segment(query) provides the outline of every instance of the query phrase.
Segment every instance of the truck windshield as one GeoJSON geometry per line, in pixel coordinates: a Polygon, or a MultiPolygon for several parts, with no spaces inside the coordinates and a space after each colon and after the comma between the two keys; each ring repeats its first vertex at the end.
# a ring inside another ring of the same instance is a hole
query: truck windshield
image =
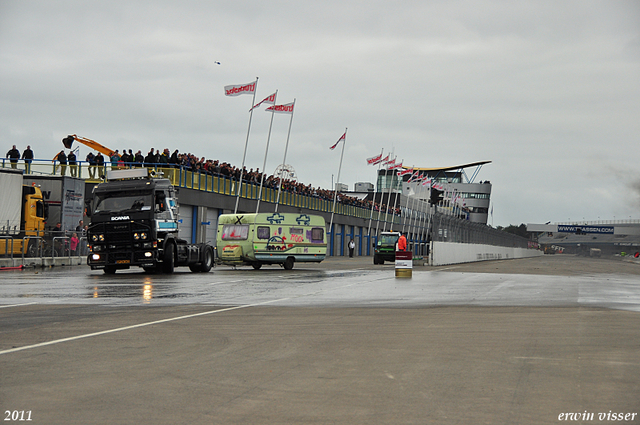
{"type": "Polygon", "coordinates": [[[379,239],[379,243],[382,245],[394,245],[397,243],[399,236],[397,235],[381,235],[379,239]]]}
{"type": "Polygon", "coordinates": [[[128,193],[126,194],[109,192],[111,193],[100,193],[95,196],[93,207],[93,213],[120,212],[130,210],[152,210],[152,197],[150,193],[128,193]]]}

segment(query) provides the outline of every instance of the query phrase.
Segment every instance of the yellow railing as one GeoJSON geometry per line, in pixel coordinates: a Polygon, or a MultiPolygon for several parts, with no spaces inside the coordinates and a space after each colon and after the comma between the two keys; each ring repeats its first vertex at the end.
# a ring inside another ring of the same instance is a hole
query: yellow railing
{"type": "MultiPolygon", "coordinates": [[[[232,196],[236,196],[238,182],[225,177],[193,172],[183,168],[153,167],[158,176],[169,179],[174,186],[232,196]]],[[[106,174],[106,170],[112,168],[111,164],[107,164],[103,167],[93,167],[90,171],[88,162],[80,161],[75,166],[67,164],[64,168],[58,163],[50,160],[33,160],[27,170],[29,174],[38,175],[61,175],[72,176],[95,182],[101,182],[100,176],[106,174]]],[[[333,206],[333,201],[310,196],[282,191],[280,197],[280,204],[298,208],[303,208],[320,212],[331,213],[333,206]]],[[[367,219],[371,216],[371,209],[336,203],[335,214],[367,219]]],[[[257,201],[259,193],[259,185],[243,182],[240,197],[257,201]]],[[[278,196],[278,191],[271,188],[263,187],[261,201],[265,202],[276,203],[278,196]]],[[[396,214],[388,214],[388,222],[396,224],[400,223],[400,216],[396,214]]],[[[14,168],[8,159],[3,159],[0,164],[0,168],[14,168]]],[[[21,159],[15,168],[25,170],[26,165],[21,159]]],[[[373,219],[377,219],[378,215],[374,210],[373,219]]],[[[384,220],[384,213],[380,213],[380,218],[384,220]]]]}

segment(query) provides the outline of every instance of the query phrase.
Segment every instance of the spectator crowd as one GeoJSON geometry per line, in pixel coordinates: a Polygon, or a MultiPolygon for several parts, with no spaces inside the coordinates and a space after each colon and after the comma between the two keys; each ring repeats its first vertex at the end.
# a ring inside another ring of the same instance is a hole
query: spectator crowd
{"type": "MultiPolygon", "coordinates": [[[[279,176],[263,174],[258,167],[256,170],[237,167],[229,163],[197,156],[190,153],[180,153],[177,148],[172,154],[167,147],[161,152],[157,149],[151,148],[149,152],[145,155],[139,150],[134,154],[132,149],[124,149],[121,154],[117,149],[110,157],[106,158],[99,152],[95,153],[91,152],[85,157],[89,167],[89,177],[93,179],[103,177],[107,166],[116,169],[140,167],[179,168],[198,173],[227,178],[231,180],[238,181],[242,178],[243,183],[258,185],[263,178],[263,187],[278,190],[280,180],[279,176]]],[[[282,190],[291,193],[332,201],[334,197],[334,191],[324,189],[290,179],[282,179],[282,190]]],[[[369,209],[383,213],[391,213],[400,214],[400,208],[395,208],[376,202],[347,195],[339,192],[336,201],[346,205],[369,209]]],[[[65,175],[67,166],[70,166],[70,175],[76,178],[79,163],[73,150],[67,154],[62,150],[53,158],[54,175],[59,171],[61,175],[65,175]]],[[[20,156],[15,144],[5,157],[10,159],[11,167],[15,169],[20,156]]],[[[33,158],[33,153],[28,146],[21,157],[25,162],[25,169],[29,167],[33,158]]]]}

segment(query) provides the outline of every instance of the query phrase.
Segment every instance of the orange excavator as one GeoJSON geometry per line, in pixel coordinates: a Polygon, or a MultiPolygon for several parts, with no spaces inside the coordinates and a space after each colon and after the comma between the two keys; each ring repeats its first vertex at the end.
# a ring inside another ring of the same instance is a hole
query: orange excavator
{"type": "Polygon", "coordinates": [[[71,149],[74,141],[81,143],[106,155],[110,157],[116,152],[102,145],[95,141],[90,139],[78,136],[74,134],[75,135],[70,135],[62,139],[63,144],[67,149],[71,149]]]}

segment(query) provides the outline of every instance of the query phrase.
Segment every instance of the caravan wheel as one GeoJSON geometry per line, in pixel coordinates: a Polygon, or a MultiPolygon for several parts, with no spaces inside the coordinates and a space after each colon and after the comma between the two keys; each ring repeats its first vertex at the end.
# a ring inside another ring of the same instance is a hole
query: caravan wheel
{"type": "Polygon", "coordinates": [[[288,257],[285,261],[283,265],[283,266],[285,270],[289,270],[293,269],[294,263],[294,258],[292,257],[288,257]]]}

